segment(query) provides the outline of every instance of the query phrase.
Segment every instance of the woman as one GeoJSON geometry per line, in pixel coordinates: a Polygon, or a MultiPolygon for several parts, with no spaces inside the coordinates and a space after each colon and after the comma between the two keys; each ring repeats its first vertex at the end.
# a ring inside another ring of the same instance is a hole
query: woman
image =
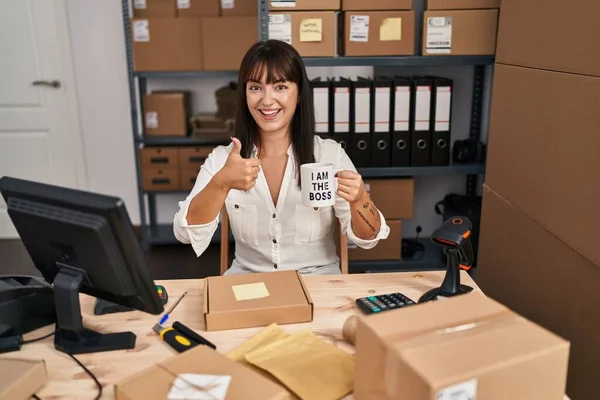
{"type": "Polygon", "coordinates": [[[198,256],[204,252],[217,228],[220,210],[225,203],[236,243],[234,261],[226,274],[296,270],[309,274],[340,274],[339,261],[334,240],[334,213],[341,223],[341,231],[359,247],[369,249],[388,236],[389,229],[383,216],[371,201],[361,178],[348,156],[337,142],[314,135],[314,110],[311,90],[302,59],[293,47],[281,41],[269,40],[254,45],[244,57],[239,73],[236,136],[229,145],[216,147],[207,158],[200,171],[194,187],[185,201],[179,203],[179,209],[174,218],[174,233],[178,240],[191,245],[198,256]],[[300,165],[313,162],[333,163],[337,171],[338,190],[334,207],[313,208],[302,205],[300,165]]]}

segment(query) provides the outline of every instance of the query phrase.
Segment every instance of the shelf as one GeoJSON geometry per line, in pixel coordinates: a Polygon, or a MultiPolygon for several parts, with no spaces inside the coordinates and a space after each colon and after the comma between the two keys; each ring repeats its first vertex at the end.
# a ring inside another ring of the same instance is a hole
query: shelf
{"type": "Polygon", "coordinates": [[[147,137],[137,139],[137,142],[149,146],[171,146],[216,145],[229,144],[231,134],[204,134],[196,136],[145,136],[147,137]]]}
{"type": "Polygon", "coordinates": [[[150,78],[183,78],[181,79],[190,78],[196,78],[200,77],[204,78],[219,77],[229,77],[233,78],[237,81],[238,70],[233,70],[231,71],[134,71],[133,74],[135,77],[150,78]]]}
{"type": "Polygon", "coordinates": [[[304,58],[305,65],[308,67],[317,66],[328,66],[332,67],[345,66],[419,66],[423,67],[430,66],[459,66],[490,65],[494,63],[494,56],[408,56],[386,57],[348,57],[340,56],[338,57],[314,57],[304,58]]]}
{"type": "Polygon", "coordinates": [[[458,165],[440,166],[429,166],[419,167],[415,166],[411,167],[380,167],[356,168],[363,178],[381,178],[386,177],[390,178],[397,177],[423,176],[440,175],[472,175],[483,174],[485,171],[485,164],[456,164],[458,165]]]}

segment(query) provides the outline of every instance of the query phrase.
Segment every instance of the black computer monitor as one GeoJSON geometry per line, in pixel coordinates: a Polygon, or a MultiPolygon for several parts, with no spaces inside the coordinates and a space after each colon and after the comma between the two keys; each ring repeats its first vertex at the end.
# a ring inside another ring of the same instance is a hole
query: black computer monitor
{"type": "Polygon", "coordinates": [[[132,332],[102,334],[83,327],[79,298],[81,292],[98,298],[153,314],[162,314],[163,306],[149,271],[123,201],[118,198],[3,176],[0,180],[0,191],[7,205],[8,213],[35,266],[47,281],[53,285],[57,318],[55,340],[55,349],[72,354],[87,353],[134,348],[136,337],[132,332]]]}

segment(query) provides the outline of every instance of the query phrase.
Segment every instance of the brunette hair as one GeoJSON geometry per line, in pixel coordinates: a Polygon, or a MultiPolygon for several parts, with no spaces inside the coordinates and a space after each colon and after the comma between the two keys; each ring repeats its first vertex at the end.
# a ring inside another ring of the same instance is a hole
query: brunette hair
{"type": "Polygon", "coordinates": [[[315,162],[314,149],[315,122],[313,98],[310,84],[303,61],[296,49],[283,41],[275,40],[266,40],[254,44],[248,51],[242,61],[238,78],[238,103],[235,130],[235,135],[241,142],[242,146],[241,153],[242,157],[249,158],[252,152],[253,145],[258,145],[260,140],[257,123],[248,110],[246,95],[246,84],[251,80],[260,82],[266,72],[266,84],[281,81],[294,82],[298,87],[298,103],[293,117],[290,124],[292,146],[296,165],[297,184],[300,188],[300,165],[315,162]]]}

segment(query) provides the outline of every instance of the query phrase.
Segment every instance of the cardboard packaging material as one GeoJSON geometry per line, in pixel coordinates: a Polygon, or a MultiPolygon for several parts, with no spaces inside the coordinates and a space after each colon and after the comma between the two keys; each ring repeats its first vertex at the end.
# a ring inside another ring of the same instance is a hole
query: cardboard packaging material
{"type": "Polygon", "coordinates": [[[600,41],[600,26],[597,19],[600,14],[600,2],[591,0],[573,3],[566,1],[549,2],[544,0],[502,0],[496,61],[499,63],[595,76],[600,76],[600,52],[596,50],[600,41]]]}
{"type": "Polygon", "coordinates": [[[243,275],[209,277],[205,279],[203,312],[207,330],[211,331],[252,327],[268,326],[273,323],[284,324],[306,322],[312,321],[313,315],[313,304],[309,293],[306,289],[300,274],[294,270],[243,275]]]}
{"type": "Polygon", "coordinates": [[[257,41],[258,35],[258,22],[257,17],[214,17],[210,18],[203,18],[202,25],[204,70],[238,70],[245,54],[253,44],[257,41]]]}
{"type": "Polygon", "coordinates": [[[329,11],[308,11],[306,12],[275,12],[269,13],[269,38],[281,40],[291,45],[304,57],[328,57],[339,55],[339,44],[338,35],[341,26],[339,12],[329,11]]]}
{"type": "Polygon", "coordinates": [[[297,0],[293,1],[285,0],[269,0],[269,11],[309,11],[332,10],[330,11],[340,10],[341,0],[297,0]]]}
{"type": "Polygon", "coordinates": [[[143,104],[144,118],[144,134],[148,136],[187,136],[189,129],[189,121],[188,117],[191,113],[191,104],[189,92],[165,92],[153,92],[144,96],[143,104]]]}
{"type": "Polygon", "coordinates": [[[179,148],[179,164],[180,170],[179,174],[180,178],[180,189],[185,190],[191,190],[195,184],[199,172],[202,165],[208,156],[212,151],[214,147],[212,146],[200,146],[198,147],[183,147],[179,148]]]}
{"type": "Polygon", "coordinates": [[[192,17],[192,18],[203,17],[218,17],[220,14],[220,0],[177,0],[177,16],[181,18],[192,17]]]}
{"type": "Polygon", "coordinates": [[[486,182],[491,188],[595,264],[600,266],[600,249],[597,232],[600,220],[597,210],[600,199],[597,182],[600,165],[598,154],[600,147],[598,100],[600,89],[600,78],[502,65],[497,65],[495,71],[495,82],[493,92],[486,182]],[[512,162],[505,162],[508,156],[512,162]]]}
{"type": "Polygon", "coordinates": [[[365,10],[369,11],[376,10],[386,10],[390,11],[397,10],[412,10],[412,0],[371,0],[367,2],[363,0],[342,0],[342,10],[347,11],[365,10]]]}
{"type": "Polygon", "coordinates": [[[571,342],[567,383],[567,395],[572,399],[596,399],[598,394],[598,372],[600,368],[600,343],[598,333],[600,329],[600,266],[595,265],[531,218],[523,211],[484,184],[483,193],[483,207],[479,249],[477,281],[483,291],[525,317],[541,325],[571,342]]]}
{"type": "Polygon", "coordinates": [[[425,11],[423,27],[422,54],[427,56],[446,55],[494,55],[496,50],[496,41],[498,22],[498,9],[490,9],[489,10],[425,11]]]}
{"type": "Polygon", "coordinates": [[[427,0],[427,10],[448,10],[471,9],[473,10],[478,9],[496,9],[500,8],[501,0],[427,0]]]}
{"type": "Polygon", "coordinates": [[[480,398],[490,400],[525,399],[562,400],[564,396],[570,343],[518,315],[499,303],[477,292],[439,301],[432,302],[359,319],[356,335],[356,349],[354,399],[401,399],[422,400],[458,398],[457,394],[463,394],[463,398],[480,398]]]}
{"type": "Polygon", "coordinates": [[[414,178],[405,178],[403,179],[365,179],[365,187],[371,199],[386,219],[409,219],[414,217],[414,178]]]}
{"type": "Polygon", "coordinates": [[[133,16],[142,18],[155,17],[176,17],[177,15],[175,0],[133,0],[132,4],[133,6],[133,16]]]}
{"type": "Polygon", "coordinates": [[[344,55],[349,56],[383,56],[406,55],[415,55],[415,11],[353,11],[345,13],[344,34],[344,55]]]}
{"type": "Polygon", "coordinates": [[[225,141],[228,141],[231,136],[234,132],[235,122],[233,119],[223,120],[217,117],[213,114],[204,114],[200,113],[195,115],[191,118],[192,130],[193,134],[200,137],[208,135],[221,135],[225,141]]]}
{"type": "Polygon", "coordinates": [[[142,186],[144,190],[151,191],[171,191],[180,189],[180,170],[177,168],[156,168],[144,167],[142,170],[142,186]]]}
{"type": "MultiPolygon", "coordinates": [[[[115,400],[146,399],[157,398],[166,399],[176,378],[181,374],[192,374],[222,376],[230,377],[229,385],[226,392],[226,399],[233,400],[261,399],[270,400],[291,400],[295,398],[284,388],[248,368],[205,346],[198,346],[187,351],[155,365],[146,370],[125,379],[115,385],[115,400]]],[[[217,398],[209,393],[203,393],[206,398],[217,398]]]]}
{"type": "MultiPolygon", "coordinates": [[[[220,0],[221,4],[221,16],[226,17],[247,17],[258,16],[258,8],[256,0],[220,0]]],[[[254,37],[257,38],[258,34],[254,37]]]]}
{"type": "Polygon", "coordinates": [[[165,147],[145,147],[140,150],[140,159],[142,167],[158,167],[177,168],[179,165],[179,153],[177,148],[165,147]]]}
{"type": "Polygon", "coordinates": [[[351,261],[362,261],[385,260],[400,260],[402,255],[402,248],[401,244],[402,238],[402,222],[399,220],[386,220],[387,223],[390,228],[390,233],[387,239],[379,242],[375,248],[366,250],[359,247],[348,239],[348,259],[351,261]]]}
{"type": "Polygon", "coordinates": [[[197,18],[169,18],[153,17],[151,18],[134,18],[131,22],[131,36],[133,45],[134,71],[195,71],[203,69],[202,52],[201,20],[197,18]]]}
{"type": "Polygon", "coordinates": [[[34,361],[15,358],[0,358],[0,399],[21,400],[29,400],[48,380],[46,366],[44,360],[34,361]]]}

